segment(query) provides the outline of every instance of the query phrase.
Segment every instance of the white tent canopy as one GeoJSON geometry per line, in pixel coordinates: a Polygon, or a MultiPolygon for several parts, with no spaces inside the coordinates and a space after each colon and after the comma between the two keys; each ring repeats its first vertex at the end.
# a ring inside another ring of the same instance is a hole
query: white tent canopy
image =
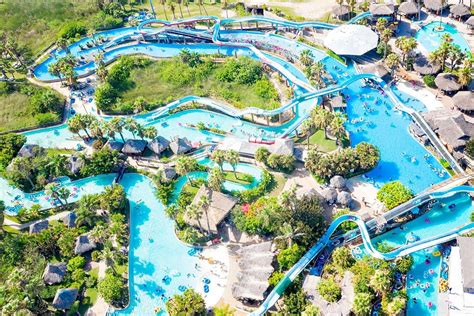
{"type": "Polygon", "coordinates": [[[330,31],[327,35],[324,41],[325,46],[337,54],[341,55],[360,56],[377,47],[378,41],[378,35],[368,27],[361,25],[347,24],[330,31]]]}

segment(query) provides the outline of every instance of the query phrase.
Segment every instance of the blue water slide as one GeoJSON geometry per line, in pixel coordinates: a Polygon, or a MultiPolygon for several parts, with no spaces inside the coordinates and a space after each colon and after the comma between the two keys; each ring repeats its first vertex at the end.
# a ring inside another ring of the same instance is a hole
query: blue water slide
{"type": "MultiPolygon", "coordinates": [[[[251,313],[252,316],[262,315],[276,303],[286,289],[306,267],[320,252],[322,249],[331,243],[331,236],[341,224],[347,221],[351,221],[357,224],[365,248],[368,254],[374,257],[385,260],[392,260],[398,257],[407,255],[414,252],[451,240],[474,229],[474,223],[470,223],[457,228],[451,231],[443,232],[438,235],[409,244],[405,245],[387,253],[382,253],[378,251],[372,243],[369,232],[365,222],[360,217],[353,215],[344,215],[334,220],[320,239],[285,275],[282,279],[275,287],[258,309],[251,313]]],[[[458,193],[470,193],[474,192],[474,187],[466,186],[460,186],[444,191],[434,192],[429,195],[429,199],[421,199],[418,197],[412,199],[414,205],[418,206],[430,200],[450,197],[458,193]]]]}

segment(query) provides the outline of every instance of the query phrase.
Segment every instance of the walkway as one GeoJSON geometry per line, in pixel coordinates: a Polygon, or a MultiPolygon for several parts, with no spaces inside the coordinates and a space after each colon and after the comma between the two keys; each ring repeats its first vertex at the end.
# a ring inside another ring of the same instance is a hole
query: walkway
{"type": "Polygon", "coordinates": [[[44,218],[37,220],[21,224],[18,223],[11,220],[7,218],[5,218],[4,223],[4,225],[8,226],[16,230],[21,230],[28,229],[30,226],[42,221],[47,220],[48,222],[61,220],[62,219],[72,212],[68,211],[64,211],[50,216],[46,218],[44,218]]]}

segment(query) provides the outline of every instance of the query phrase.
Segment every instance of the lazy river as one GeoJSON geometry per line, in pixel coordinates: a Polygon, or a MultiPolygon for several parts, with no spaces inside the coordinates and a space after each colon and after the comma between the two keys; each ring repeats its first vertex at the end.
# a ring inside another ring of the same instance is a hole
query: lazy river
{"type": "MultiPolygon", "coordinates": [[[[154,308],[163,306],[167,298],[190,286],[202,291],[202,276],[196,270],[197,259],[193,250],[178,241],[174,234],[173,222],[165,216],[163,205],[156,200],[152,183],[146,177],[135,174],[125,174],[122,183],[131,202],[130,272],[130,304],[125,310],[114,313],[121,314],[152,315],[154,308]]],[[[350,84],[343,91],[346,96],[348,121],[346,125],[353,146],[363,141],[376,145],[382,154],[378,167],[367,174],[367,180],[377,186],[392,180],[400,180],[414,191],[418,192],[449,177],[437,160],[409,134],[408,128],[411,118],[405,113],[395,109],[392,101],[378,90],[367,86],[361,81],[350,84]]],[[[302,49],[310,49],[315,59],[322,62],[336,84],[358,74],[352,63],[345,65],[314,48],[281,36],[238,30],[240,31],[221,31],[221,39],[229,41],[229,45],[212,43],[187,45],[138,42],[107,48],[104,54],[104,61],[109,62],[123,55],[143,54],[155,57],[170,57],[178,55],[182,47],[203,54],[244,55],[260,59],[248,45],[254,44],[263,47],[281,47],[279,54],[285,55],[289,47],[297,56],[302,49]],[[236,43],[246,43],[246,47],[237,47],[236,43]]],[[[237,117],[199,109],[191,110],[155,117],[156,111],[136,116],[139,122],[156,127],[159,135],[169,138],[176,136],[186,137],[192,141],[211,142],[219,140],[222,136],[189,128],[185,125],[205,122],[243,139],[258,137],[270,139],[293,133],[295,128],[308,116],[310,110],[319,103],[320,99],[310,99],[297,104],[295,118],[281,126],[275,127],[262,126],[247,122],[237,117]]],[[[68,131],[67,125],[25,132],[29,143],[35,143],[44,147],[75,148],[80,141],[68,131]]],[[[17,209],[19,205],[29,206],[33,203],[39,203],[44,207],[51,206],[41,193],[29,195],[9,186],[5,180],[0,179],[0,199],[5,200],[7,206],[17,209]]],[[[77,200],[82,194],[100,192],[104,186],[112,183],[113,175],[105,175],[63,184],[71,187],[75,193],[72,200],[77,200]]],[[[307,91],[305,87],[297,86],[291,79],[308,85],[308,81],[300,70],[289,62],[275,55],[263,54],[265,58],[281,66],[282,75],[295,85],[295,97],[307,91]]],[[[103,46],[81,50],[79,44],[83,45],[92,39],[86,37],[68,48],[74,56],[82,56],[87,62],[75,69],[78,75],[91,74],[95,68],[93,57],[103,46]]],[[[49,81],[57,79],[47,71],[48,66],[58,57],[66,55],[66,51],[56,51],[45,61],[35,68],[34,75],[40,80],[49,81]]],[[[109,39],[135,33],[135,28],[124,28],[98,33],[109,39]]],[[[256,167],[240,164],[241,171],[254,174],[255,184],[260,180],[260,172],[256,167]]],[[[419,101],[408,98],[404,104],[416,109],[424,108],[419,101]]],[[[226,182],[227,189],[238,190],[249,188],[226,182]]],[[[185,178],[178,180],[177,191],[184,185],[185,178]]],[[[206,177],[206,174],[196,173],[194,177],[206,177]]],[[[398,93],[398,97],[405,98],[404,94],[398,93]]]]}

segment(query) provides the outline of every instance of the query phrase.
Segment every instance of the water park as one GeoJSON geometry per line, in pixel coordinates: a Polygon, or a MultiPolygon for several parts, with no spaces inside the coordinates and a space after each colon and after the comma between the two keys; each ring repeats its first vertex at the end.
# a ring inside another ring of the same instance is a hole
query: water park
{"type": "Polygon", "coordinates": [[[0,267],[0,314],[160,315],[335,315],[469,315],[474,313],[472,249],[474,224],[474,89],[473,72],[474,23],[471,4],[434,0],[378,3],[342,1],[261,2],[102,1],[92,4],[55,1],[32,5],[10,2],[0,4],[8,22],[0,28],[0,267]],[[27,12],[31,19],[28,25],[19,23],[27,12]]]}

